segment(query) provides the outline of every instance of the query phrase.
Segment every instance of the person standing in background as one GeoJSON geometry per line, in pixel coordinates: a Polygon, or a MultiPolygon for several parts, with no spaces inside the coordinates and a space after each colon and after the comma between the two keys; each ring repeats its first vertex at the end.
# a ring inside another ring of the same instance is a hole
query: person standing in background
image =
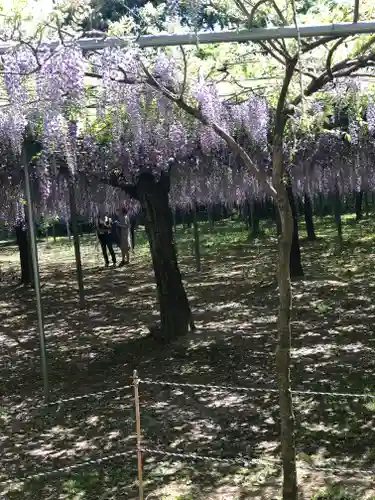
{"type": "Polygon", "coordinates": [[[106,215],[103,217],[99,214],[97,222],[97,233],[98,237],[101,247],[105,263],[105,267],[109,267],[109,260],[107,250],[108,249],[112,259],[113,266],[116,266],[116,256],[113,248],[112,233],[112,220],[106,215]]]}
{"type": "Polygon", "coordinates": [[[129,216],[130,222],[130,227],[131,243],[131,247],[132,251],[134,251],[135,245],[135,232],[137,221],[136,214],[135,216],[134,214],[129,216]]]}

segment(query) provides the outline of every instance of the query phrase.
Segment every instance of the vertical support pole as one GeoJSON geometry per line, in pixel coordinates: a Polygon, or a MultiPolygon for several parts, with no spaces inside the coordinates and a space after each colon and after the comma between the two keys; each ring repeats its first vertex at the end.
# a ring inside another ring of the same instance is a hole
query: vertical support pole
{"type": "Polygon", "coordinates": [[[78,229],[77,218],[77,212],[75,195],[74,186],[74,181],[71,176],[68,180],[70,210],[70,212],[75,256],[77,281],[78,285],[80,310],[85,308],[85,294],[83,278],[82,264],[80,246],[80,241],[78,229]]]}
{"type": "Polygon", "coordinates": [[[196,271],[199,272],[201,271],[201,260],[200,247],[199,228],[197,216],[197,204],[194,200],[192,209],[193,213],[193,222],[194,244],[194,252],[196,267],[196,271]]]}
{"type": "Polygon", "coordinates": [[[27,204],[28,224],[30,239],[31,252],[34,281],[35,293],[37,310],[38,324],[40,340],[41,362],[44,387],[44,395],[47,402],[48,399],[49,390],[47,361],[45,340],[44,321],[41,293],[41,291],[37,248],[34,215],[32,205],[29,171],[27,154],[24,147],[23,157],[25,180],[25,192],[27,204]]]}
{"type": "Polygon", "coordinates": [[[142,463],[141,438],[141,428],[140,415],[139,392],[139,380],[138,375],[136,370],[134,370],[133,375],[133,379],[134,395],[135,403],[136,425],[137,453],[138,465],[138,480],[139,496],[139,500],[144,500],[143,476],[142,463]]]}

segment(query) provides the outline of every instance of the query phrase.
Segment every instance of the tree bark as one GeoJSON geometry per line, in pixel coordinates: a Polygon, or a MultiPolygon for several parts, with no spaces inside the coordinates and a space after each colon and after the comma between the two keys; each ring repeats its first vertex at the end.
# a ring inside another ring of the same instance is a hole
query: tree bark
{"type": "Polygon", "coordinates": [[[314,230],[313,213],[311,199],[309,195],[305,191],[304,196],[304,216],[306,228],[307,235],[307,239],[310,241],[315,241],[316,239],[315,228],[314,230]]]}
{"type": "Polygon", "coordinates": [[[355,193],[355,206],[356,220],[357,222],[361,220],[362,218],[363,213],[362,212],[362,207],[363,195],[365,193],[361,190],[360,191],[355,193]]]}
{"type": "Polygon", "coordinates": [[[291,184],[288,181],[286,188],[288,199],[290,205],[293,221],[293,227],[292,242],[290,252],[290,276],[294,279],[299,278],[304,276],[301,260],[300,243],[299,238],[298,221],[295,200],[291,184]]]}
{"type": "Polygon", "coordinates": [[[175,245],[173,239],[173,221],[168,199],[169,187],[169,174],[162,174],[159,182],[149,173],[144,173],[139,176],[136,188],[139,201],[143,211],[145,222],[145,227],[149,242],[157,288],[161,325],[158,334],[163,342],[170,342],[176,338],[187,334],[190,324],[192,328],[192,320],[190,307],[182,281],[181,274],[178,266],[175,245]]]}
{"type": "MultiPolygon", "coordinates": [[[[83,278],[82,263],[80,249],[80,239],[78,226],[77,221],[76,201],[75,196],[74,185],[74,181],[73,177],[68,179],[69,197],[70,211],[71,221],[71,225],[73,237],[73,241],[75,254],[76,272],[77,281],[78,285],[79,299],[79,304],[81,309],[85,309],[85,294],[83,278]]],[[[69,221],[66,226],[69,227],[69,221]]]]}

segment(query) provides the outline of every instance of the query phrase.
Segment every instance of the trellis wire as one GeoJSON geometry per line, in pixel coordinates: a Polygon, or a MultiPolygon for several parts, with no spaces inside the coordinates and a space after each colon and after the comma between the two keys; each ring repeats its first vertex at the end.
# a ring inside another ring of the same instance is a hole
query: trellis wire
{"type": "MultiPolygon", "coordinates": [[[[141,451],[145,453],[173,458],[180,458],[184,460],[207,461],[215,463],[220,463],[228,465],[240,465],[246,467],[256,465],[272,465],[281,467],[281,462],[276,460],[266,459],[247,459],[240,457],[232,458],[228,458],[176,451],[173,452],[145,447],[141,447],[141,451]]],[[[91,465],[99,465],[119,458],[130,457],[134,457],[134,450],[127,450],[129,451],[120,452],[95,459],[86,460],[80,463],[54,469],[50,471],[43,471],[18,478],[12,478],[4,481],[0,481],[0,485],[4,486],[11,485],[17,482],[26,482],[39,479],[47,478],[55,475],[69,473],[91,465]]],[[[303,464],[302,468],[307,470],[333,472],[345,474],[353,473],[374,476],[375,470],[357,469],[350,469],[335,467],[322,467],[303,464]]]]}

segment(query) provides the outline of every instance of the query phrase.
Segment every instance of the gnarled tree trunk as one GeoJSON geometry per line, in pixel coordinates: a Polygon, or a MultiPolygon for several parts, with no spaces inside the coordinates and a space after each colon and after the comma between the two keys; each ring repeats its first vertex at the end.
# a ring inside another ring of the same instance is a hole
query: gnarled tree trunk
{"type": "Polygon", "coordinates": [[[276,352],[276,368],[278,384],[281,427],[281,449],[283,473],[283,479],[282,496],[283,500],[298,500],[298,488],[296,464],[295,435],[295,420],[293,410],[290,373],[291,327],[292,295],[290,273],[290,260],[295,222],[290,201],[290,195],[287,190],[290,183],[285,181],[283,151],[285,126],[287,117],[284,107],[288,90],[298,58],[296,57],[288,62],[282,87],[280,93],[276,111],[273,141],[272,172],[273,185],[276,192],[276,201],[281,223],[281,234],[279,238],[278,257],[279,312],[278,317],[278,342],[276,352]]]}
{"type": "Polygon", "coordinates": [[[187,334],[191,320],[191,311],[178,266],[176,252],[173,237],[173,220],[168,198],[169,188],[169,174],[162,174],[158,182],[151,173],[142,173],[139,178],[136,187],[137,197],[143,210],[146,232],[148,237],[156,281],[161,320],[160,339],[167,342],[187,334]]]}

